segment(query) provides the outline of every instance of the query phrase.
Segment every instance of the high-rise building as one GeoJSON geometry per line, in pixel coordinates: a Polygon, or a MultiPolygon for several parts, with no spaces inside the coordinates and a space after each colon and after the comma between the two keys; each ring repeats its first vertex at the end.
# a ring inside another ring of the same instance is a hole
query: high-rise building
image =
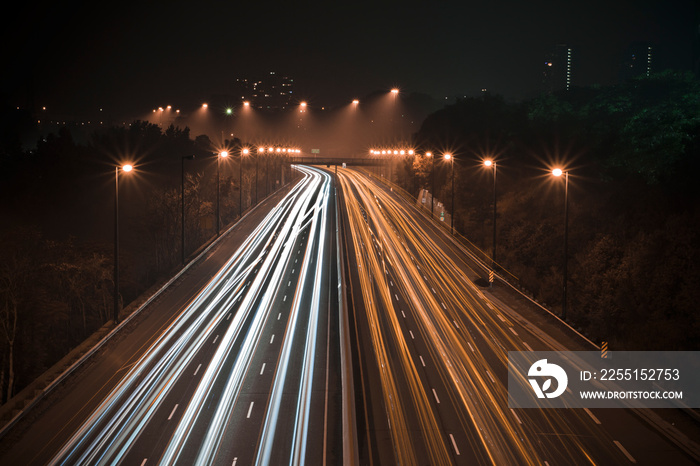
{"type": "Polygon", "coordinates": [[[543,73],[543,83],[545,91],[550,93],[565,90],[570,90],[572,86],[573,74],[573,60],[574,52],[571,46],[564,44],[557,44],[545,57],[543,73]]]}
{"type": "Polygon", "coordinates": [[[240,78],[236,79],[235,88],[235,92],[242,101],[249,101],[253,107],[265,110],[282,110],[288,108],[292,102],[294,86],[294,80],[287,76],[281,75],[272,71],[261,77],[254,79],[240,78]]]}
{"type": "Polygon", "coordinates": [[[634,43],[624,52],[620,70],[620,80],[625,81],[640,76],[650,76],[652,69],[653,46],[647,43],[634,43]]]}

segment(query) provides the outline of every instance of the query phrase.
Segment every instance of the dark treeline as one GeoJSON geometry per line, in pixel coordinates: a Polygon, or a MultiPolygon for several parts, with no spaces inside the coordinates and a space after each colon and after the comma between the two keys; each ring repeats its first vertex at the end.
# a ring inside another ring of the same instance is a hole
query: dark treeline
{"type": "MultiPolygon", "coordinates": [[[[522,285],[556,312],[561,311],[564,226],[564,179],[552,177],[551,170],[556,165],[569,171],[569,244],[567,319],[597,342],[608,341],[614,349],[643,350],[697,350],[700,346],[700,204],[700,184],[696,179],[700,162],[700,85],[694,76],[670,71],[608,87],[576,89],[515,104],[494,96],[463,100],[429,116],[414,138],[420,153],[431,150],[437,154],[435,169],[436,197],[451,211],[451,167],[438,156],[447,151],[455,155],[455,229],[491,255],[493,218],[493,172],[482,165],[485,158],[497,161],[497,262],[518,277],[522,285]]],[[[432,186],[430,158],[405,159],[400,183],[414,192],[432,186]]]]}
{"type": "MultiPolygon", "coordinates": [[[[4,113],[5,128],[0,153],[0,363],[0,404],[5,402],[113,317],[113,274],[115,166],[125,163],[134,163],[134,171],[119,174],[120,248],[120,299],[123,308],[141,293],[170,274],[182,262],[181,209],[182,170],[184,166],[185,232],[185,253],[190,255],[216,235],[217,177],[217,150],[206,136],[190,137],[189,130],[171,126],[163,131],[159,126],[139,121],[128,126],[99,129],[89,134],[88,142],[77,144],[69,130],[63,128],[40,139],[32,150],[23,150],[20,141],[25,131],[38,132],[29,120],[12,109],[4,113]]],[[[231,154],[219,164],[221,227],[229,224],[256,201],[254,159],[244,160],[241,172],[240,140],[224,142],[231,154]]],[[[258,159],[258,195],[260,199],[283,182],[281,158],[258,159]]],[[[284,167],[285,177],[290,177],[289,167],[284,167]]]]}

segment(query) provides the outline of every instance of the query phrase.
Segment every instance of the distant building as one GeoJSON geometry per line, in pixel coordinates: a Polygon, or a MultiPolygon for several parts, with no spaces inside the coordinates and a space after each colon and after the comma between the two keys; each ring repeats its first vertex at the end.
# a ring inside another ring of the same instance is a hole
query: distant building
{"type": "Polygon", "coordinates": [[[235,86],[235,94],[240,97],[241,101],[248,101],[255,108],[266,110],[283,110],[289,107],[292,103],[294,87],[294,80],[290,77],[279,74],[274,70],[265,75],[254,79],[240,78],[236,79],[235,86]]]}
{"type": "Polygon", "coordinates": [[[634,43],[626,50],[623,56],[620,69],[620,81],[626,81],[633,78],[641,76],[650,76],[652,71],[652,62],[654,49],[651,44],[643,43],[634,43]]]}
{"type": "Polygon", "coordinates": [[[573,66],[574,52],[571,46],[563,44],[557,44],[545,57],[543,73],[543,84],[545,91],[550,93],[565,90],[570,90],[573,82],[573,66]]]}

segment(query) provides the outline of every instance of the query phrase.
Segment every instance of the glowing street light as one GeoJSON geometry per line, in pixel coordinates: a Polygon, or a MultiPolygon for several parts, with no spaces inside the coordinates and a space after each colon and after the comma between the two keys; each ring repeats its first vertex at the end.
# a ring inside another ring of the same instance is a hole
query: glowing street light
{"type": "Polygon", "coordinates": [[[562,320],[566,320],[567,300],[567,292],[568,272],[567,268],[568,264],[568,180],[569,176],[568,172],[560,168],[554,168],[552,171],[552,175],[557,178],[564,176],[565,182],[564,216],[564,233],[563,256],[563,275],[562,298],[562,311],[561,316],[562,320]]]}
{"type": "Polygon", "coordinates": [[[450,161],[451,165],[451,179],[452,177],[451,183],[452,187],[451,216],[451,234],[454,234],[454,219],[455,215],[454,192],[454,157],[449,153],[445,153],[443,156],[444,160],[450,161]]]}
{"type": "Polygon", "coordinates": [[[220,236],[220,162],[222,158],[228,157],[229,153],[224,150],[219,153],[217,157],[217,212],[216,216],[217,224],[217,236],[220,236]]]}
{"type": "MultiPolygon", "coordinates": [[[[492,270],[495,274],[496,256],[496,246],[497,232],[496,228],[497,214],[497,193],[496,186],[497,166],[496,162],[490,159],[483,160],[485,168],[493,168],[493,227],[492,250],[492,270]]],[[[491,282],[491,286],[493,286],[493,282],[491,282]]]]}
{"type": "Polygon", "coordinates": [[[250,150],[246,147],[241,150],[241,154],[239,162],[239,220],[242,216],[242,173],[243,161],[243,157],[248,155],[250,150]]]}
{"type": "Polygon", "coordinates": [[[113,318],[115,325],[119,323],[119,313],[120,309],[119,296],[119,174],[120,170],[127,173],[133,171],[133,165],[129,164],[125,164],[121,166],[115,166],[115,209],[114,213],[115,217],[114,226],[114,274],[113,278],[114,282],[114,295],[113,318]]]}
{"type": "Polygon", "coordinates": [[[431,185],[432,183],[431,190],[431,220],[433,216],[434,204],[435,182],[434,172],[435,158],[435,156],[434,158],[432,152],[428,151],[425,155],[429,158],[431,159],[431,185]]]}

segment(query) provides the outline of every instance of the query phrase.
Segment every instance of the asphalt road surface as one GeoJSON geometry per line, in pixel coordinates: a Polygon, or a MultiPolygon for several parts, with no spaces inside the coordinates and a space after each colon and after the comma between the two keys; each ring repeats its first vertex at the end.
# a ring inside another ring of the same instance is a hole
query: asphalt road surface
{"type": "Polygon", "coordinates": [[[507,351],[560,350],[557,344],[486,296],[473,280],[481,274],[441,229],[435,227],[411,205],[382,184],[376,184],[366,172],[343,168],[337,173],[342,191],[349,262],[355,265],[349,269],[354,309],[360,376],[359,389],[365,402],[358,419],[360,454],[366,464],[494,464],[499,465],[666,464],[693,464],[688,457],[627,410],[549,409],[509,409],[507,401],[507,351]]]}
{"type": "Polygon", "coordinates": [[[339,340],[338,276],[335,193],[330,175],[316,168],[299,167],[303,177],[263,219],[231,255],[222,247],[208,253],[215,266],[200,266],[154,305],[163,308],[154,314],[171,316],[147,330],[153,336],[136,340],[125,334],[87,368],[73,385],[64,389],[21,433],[6,435],[1,464],[285,464],[339,464],[343,462],[343,436],[349,435],[342,422],[342,382],[339,340]],[[102,364],[119,368],[106,372],[99,370],[102,364]]]}

